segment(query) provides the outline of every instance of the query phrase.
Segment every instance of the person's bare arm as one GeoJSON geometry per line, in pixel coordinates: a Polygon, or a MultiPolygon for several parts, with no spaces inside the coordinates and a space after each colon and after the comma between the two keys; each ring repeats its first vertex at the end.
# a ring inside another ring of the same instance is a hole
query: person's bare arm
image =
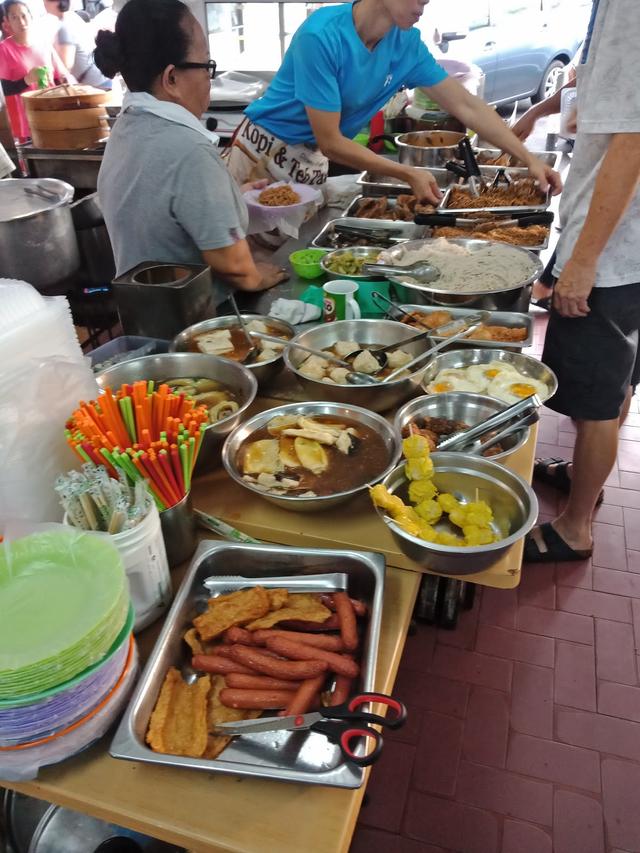
{"type": "Polygon", "coordinates": [[[67,44],[56,44],[55,48],[67,70],[70,71],[73,67],[75,61],[76,49],[75,45],[67,44]]]}
{"type": "Polygon", "coordinates": [[[537,121],[543,117],[559,113],[561,109],[562,92],[576,86],[576,79],[575,77],[563,86],[555,93],[550,97],[530,107],[518,120],[512,128],[513,133],[523,142],[531,133],[537,121]]]}
{"type": "Polygon", "coordinates": [[[53,46],[51,49],[51,60],[54,71],[54,76],[61,80],[65,81],[68,83],[74,83],[76,82],[75,78],[64,64],[60,56],[53,46]]]}
{"type": "Polygon", "coordinates": [[[222,248],[202,251],[203,259],[220,278],[235,288],[245,291],[258,291],[267,289],[276,285],[288,277],[286,271],[271,264],[260,262],[255,262],[251,254],[247,241],[243,239],[230,246],[222,248]]]}
{"type": "Polygon", "coordinates": [[[449,77],[439,83],[424,89],[429,97],[434,100],[445,110],[456,117],[466,126],[474,130],[483,138],[502,150],[514,156],[526,164],[531,176],[537,179],[544,191],[550,184],[555,194],[562,190],[562,182],[559,174],[532,155],[495,111],[479,98],[471,94],[453,78],[449,77]]]}
{"type": "Polygon", "coordinates": [[[440,200],[441,195],[434,177],[426,170],[419,170],[382,157],[355,142],[344,137],[339,128],[340,112],[328,112],[306,107],[306,112],[315,138],[323,154],[331,160],[358,170],[368,170],[399,179],[409,184],[415,196],[421,201],[436,203],[440,200]]]}
{"type": "Polygon", "coordinates": [[[554,305],[561,315],[568,317],[584,317],[590,312],[587,300],[594,285],[599,257],[606,246],[636,193],[640,179],[640,133],[621,133],[613,136],[599,170],[589,208],[582,230],[575,244],[570,258],[564,267],[554,290],[554,305]]]}

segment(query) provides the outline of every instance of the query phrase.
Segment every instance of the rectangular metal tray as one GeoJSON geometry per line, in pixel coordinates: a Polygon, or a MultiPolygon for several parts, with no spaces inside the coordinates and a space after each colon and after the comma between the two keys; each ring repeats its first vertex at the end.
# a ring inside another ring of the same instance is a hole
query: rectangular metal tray
{"type": "MultiPolygon", "coordinates": [[[[372,231],[392,231],[395,236],[391,244],[397,242],[405,242],[409,240],[421,239],[425,237],[427,229],[412,222],[400,222],[381,220],[371,220],[355,217],[342,216],[338,219],[328,221],[317,236],[311,241],[311,245],[318,248],[326,248],[333,249],[337,248],[330,241],[330,236],[333,232],[335,221],[350,225],[363,226],[372,231]]],[[[382,241],[379,245],[384,246],[391,245],[386,241],[382,241]]],[[[377,246],[375,240],[367,245],[377,246]]]]}
{"type": "MultiPolygon", "coordinates": [[[[370,614],[362,647],[360,679],[355,689],[359,691],[373,691],[383,603],[385,565],[383,556],[373,553],[344,550],[291,548],[278,545],[250,545],[202,540],[197,550],[126,712],[117,730],[110,749],[111,755],[116,758],[238,775],[347,788],[358,788],[364,780],[364,769],[343,760],[339,749],[320,734],[307,732],[271,732],[247,735],[237,738],[214,760],[162,754],[153,751],[144,743],[149,720],[167,671],[172,666],[180,667],[188,658],[182,637],[194,617],[211,595],[203,583],[219,575],[222,588],[230,574],[247,578],[247,584],[259,584],[262,578],[290,576],[292,591],[306,576],[337,572],[347,574],[349,594],[367,603],[370,614]]],[[[331,589],[332,581],[324,581],[325,589],[331,589]]]]}
{"type": "MultiPolygon", "coordinates": [[[[364,217],[358,217],[356,214],[359,204],[363,198],[369,198],[369,196],[360,195],[355,197],[343,213],[340,218],[349,218],[355,220],[360,223],[366,222],[367,223],[373,222],[382,223],[386,226],[411,226],[416,227],[412,221],[408,222],[397,221],[395,220],[371,219],[364,217]]],[[[389,198],[390,205],[393,209],[397,200],[395,196],[389,198]]],[[[445,190],[445,197],[448,191],[445,190]]]]}
{"type": "MultiPolygon", "coordinates": [[[[547,191],[546,199],[538,205],[506,206],[490,206],[479,208],[457,208],[449,207],[448,203],[452,187],[446,189],[443,197],[435,212],[438,213],[447,213],[454,212],[458,214],[469,214],[476,213],[480,211],[495,213],[524,213],[528,212],[533,213],[546,211],[550,204],[551,197],[550,190],[547,191]]],[[[463,184],[459,187],[465,189],[466,185],[463,184]]]]}
{"type": "MultiPolygon", "coordinates": [[[[479,159],[479,163],[482,173],[493,174],[499,169],[506,168],[508,174],[514,177],[519,177],[527,174],[527,168],[523,166],[498,166],[481,163],[480,159],[483,154],[492,157],[497,157],[503,152],[499,149],[489,147],[475,148],[475,154],[479,159]]],[[[562,152],[558,151],[531,151],[531,153],[539,159],[546,165],[551,166],[556,171],[562,157],[562,152]]]]}
{"type": "MultiPolygon", "coordinates": [[[[472,340],[460,340],[451,345],[455,348],[465,347],[498,349],[518,351],[532,345],[534,329],[532,316],[526,313],[491,311],[489,315],[488,325],[496,325],[510,327],[523,326],[527,327],[527,338],[521,342],[495,342],[472,340]]],[[[454,320],[463,318],[477,313],[477,309],[469,309],[438,306],[431,306],[411,304],[401,304],[400,307],[409,312],[416,311],[427,314],[445,310],[451,314],[454,320]]],[[[399,319],[398,313],[391,308],[387,314],[393,319],[399,319]]],[[[433,341],[440,341],[445,339],[438,336],[433,336],[433,341]]]]}
{"type": "MultiPolygon", "coordinates": [[[[398,180],[382,174],[366,171],[360,174],[356,182],[362,189],[364,196],[369,197],[392,196],[411,192],[408,184],[398,180]]],[[[434,176],[439,187],[444,189],[457,180],[455,175],[443,168],[430,168],[423,171],[430,171],[434,176]]],[[[423,167],[415,167],[419,170],[423,167]]]]}

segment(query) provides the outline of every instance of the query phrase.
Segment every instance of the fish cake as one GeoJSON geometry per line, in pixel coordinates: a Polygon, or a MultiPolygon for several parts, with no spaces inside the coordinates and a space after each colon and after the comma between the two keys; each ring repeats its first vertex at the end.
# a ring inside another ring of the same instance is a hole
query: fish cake
{"type": "Polygon", "coordinates": [[[227,629],[236,625],[243,625],[266,615],[271,609],[270,598],[265,589],[260,586],[223,595],[209,600],[207,611],[194,619],[193,623],[197,630],[201,640],[205,641],[213,639],[221,635],[227,629]]]}
{"type": "Polygon", "coordinates": [[[208,674],[198,679],[194,684],[187,684],[177,669],[172,667],[167,673],[150,719],[146,741],[155,752],[192,757],[202,757],[207,747],[208,734],[207,721],[207,704],[211,683],[208,674]]]}

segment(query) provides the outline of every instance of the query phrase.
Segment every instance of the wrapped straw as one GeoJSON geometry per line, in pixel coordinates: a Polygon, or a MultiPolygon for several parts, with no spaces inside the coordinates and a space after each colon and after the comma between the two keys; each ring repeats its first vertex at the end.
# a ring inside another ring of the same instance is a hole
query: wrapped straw
{"type": "Polygon", "coordinates": [[[149,493],[146,481],[140,479],[132,489],[123,474],[119,479],[111,478],[104,467],[88,463],[82,466],[82,471],[72,471],[58,477],[54,487],[69,522],[73,526],[86,530],[98,530],[114,534],[137,526],[146,516],[150,507],[149,493]]]}

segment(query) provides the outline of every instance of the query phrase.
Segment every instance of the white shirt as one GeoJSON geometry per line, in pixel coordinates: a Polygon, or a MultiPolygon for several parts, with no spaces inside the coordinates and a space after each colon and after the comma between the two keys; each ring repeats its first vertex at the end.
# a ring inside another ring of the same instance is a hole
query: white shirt
{"type": "MultiPolygon", "coordinates": [[[[596,179],[613,134],[640,132],[640,0],[600,0],[586,63],[577,68],[577,109],[578,129],[570,171],[561,199],[560,214],[564,227],[559,241],[554,275],[558,275],[570,258],[588,212],[596,179]]],[[[629,207],[610,238],[598,261],[595,287],[611,287],[640,282],[640,189],[638,189],[629,207]]]]}

